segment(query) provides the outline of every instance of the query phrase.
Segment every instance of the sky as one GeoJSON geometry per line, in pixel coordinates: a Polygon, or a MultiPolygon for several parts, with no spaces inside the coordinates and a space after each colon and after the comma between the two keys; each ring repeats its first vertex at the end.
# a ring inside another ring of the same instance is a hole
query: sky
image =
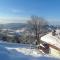
{"type": "Polygon", "coordinates": [[[52,24],[60,24],[60,0],[0,0],[0,23],[23,23],[27,21],[28,19],[29,21],[30,16],[34,15],[42,17],[46,20],[52,24]]]}

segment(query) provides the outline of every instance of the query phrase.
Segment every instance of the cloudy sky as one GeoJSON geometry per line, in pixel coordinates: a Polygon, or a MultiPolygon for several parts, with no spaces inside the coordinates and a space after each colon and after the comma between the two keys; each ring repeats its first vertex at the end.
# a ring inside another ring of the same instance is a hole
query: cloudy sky
{"type": "Polygon", "coordinates": [[[22,22],[23,23],[27,21],[30,17],[31,15],[35,15],[45,18],[46,21],[47,19],[50,23],[55,24],[60,24],[60,0],[0,0],[0,23],[18,23],[22,22]]]}

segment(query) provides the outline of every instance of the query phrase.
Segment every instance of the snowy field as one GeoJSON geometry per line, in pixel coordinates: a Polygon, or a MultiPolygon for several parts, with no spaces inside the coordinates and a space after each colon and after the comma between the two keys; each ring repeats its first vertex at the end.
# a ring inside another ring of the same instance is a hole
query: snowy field
{"type": "Polygon", "coordinates": [[[33,45],[24,44],[26,45],[22,44],[17,44],[15,43],[11,44],[13,43],[9,43],[3,42],[5,43],[1,42],[0,43],[0,60],[60,60],[59,58],[50,56],[51,55],[43,55],[43,54],[38,52],[37,50],[33,48],[31,50],[31,46],[33,45]]]}

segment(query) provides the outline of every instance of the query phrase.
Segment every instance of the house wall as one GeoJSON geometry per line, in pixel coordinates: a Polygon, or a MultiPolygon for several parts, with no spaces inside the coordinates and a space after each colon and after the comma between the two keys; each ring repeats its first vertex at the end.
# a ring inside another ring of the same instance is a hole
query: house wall
{"type": "Polygon", "coordinates": [[[50,54],[54,56],[59,56],[60,58],[60,51],[55,49],[51,47],[50,48],[50,54]]]}

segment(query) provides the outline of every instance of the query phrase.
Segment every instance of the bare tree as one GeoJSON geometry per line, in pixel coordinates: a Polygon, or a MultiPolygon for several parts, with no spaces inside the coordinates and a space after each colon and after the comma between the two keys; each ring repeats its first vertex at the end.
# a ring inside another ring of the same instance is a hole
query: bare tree
{"type": "Polygon", "coordinates": [[[44,19],[40,17],[36,16],[31,16],[31,18],[28,22],[28,27],[29,25],[28,29],[29,27],[30,32],[33,32],[35,36],[36,41],[37,39],[37,44],[40,43],[40,34],[41,34],[46,31],[47,30],[45,29],[48,24],[48,22],[44,19]],[[45,30],[45,31],[44,31],[44,30],[45,30]]]}

